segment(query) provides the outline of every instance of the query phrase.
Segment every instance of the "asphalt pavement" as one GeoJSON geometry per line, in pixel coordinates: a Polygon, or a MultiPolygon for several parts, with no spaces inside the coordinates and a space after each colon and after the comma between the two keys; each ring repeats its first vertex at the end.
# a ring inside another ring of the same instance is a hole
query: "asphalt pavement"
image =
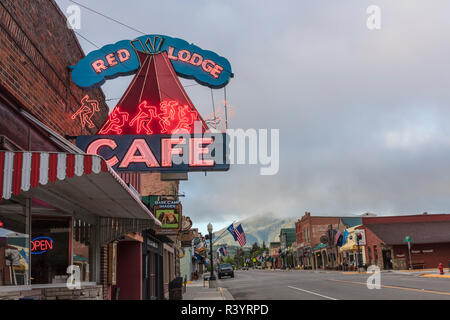
{"type": "Polygon", "coordinates": [[[234,278],[223,278],[218,281],[219,286],[227,289],[236,300],[361,300],[450,300],[450,278],[430,278],[422,277],[420,273],[384,272],[379,273],[381,289],[368,289],[367,284],[368,274],[348,273],[336,271],[302,271],[296,270],[286,271],[278,270],[274,271],[266,270],[237,270],[234,278]]]}

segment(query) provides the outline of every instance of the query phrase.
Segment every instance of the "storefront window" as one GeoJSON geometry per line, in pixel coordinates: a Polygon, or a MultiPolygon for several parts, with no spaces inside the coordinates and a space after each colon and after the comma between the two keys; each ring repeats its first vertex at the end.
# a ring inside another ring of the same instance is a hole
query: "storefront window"
{"type": "Polygon", "coordinates": [[[3,200],[0,206],[0,286],[17,286],[29,284],[29,236],[27,230],[27,220],[24,207],[18,203],[11,201],[3,200]]]}
{"type": "Polygon", "coordinates": [[[90,276],[90,264],[89,255],[91,243],[90,242],[90,226],[84,222],[80,220],[75,219],[73,229],[74,234],[73,239],[73,264],[79,268],[80,272],[80,282],[87,282],[93,279],[91,274],[90,276]]]}
{"type": "Polygon", "coordinates": [[[71,262],[71,217],[39,216],[32,216],[31,261],[31,284],[38,284],[65,283],[67,280],[67,269],[71,262]]]}

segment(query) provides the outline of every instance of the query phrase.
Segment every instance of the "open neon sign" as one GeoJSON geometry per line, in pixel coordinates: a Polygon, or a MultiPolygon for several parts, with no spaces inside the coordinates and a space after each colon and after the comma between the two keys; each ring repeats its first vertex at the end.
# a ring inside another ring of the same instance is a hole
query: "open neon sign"
{"type": "Polygon", "coordinates": [[[49,237],[37,237],[31,241],[31,254],[42,254],[48,251],[49,250],[53,250],[54,248],[54,244],[53,240],[49,237]]]}

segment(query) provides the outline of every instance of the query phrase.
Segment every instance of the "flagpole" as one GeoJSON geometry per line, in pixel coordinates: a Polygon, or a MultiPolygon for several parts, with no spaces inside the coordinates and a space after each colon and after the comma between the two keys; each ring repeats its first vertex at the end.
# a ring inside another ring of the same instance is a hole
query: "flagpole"
{"type": "MultiPolygon", "coordinates": [[[[213,244],[220,239],[225,232],[229,230],[227,230],[227,227],[217,239],[212,242],[213,244]]],[[[236,220],[232,222],[232,226],[236,221],[236,220]]]]}

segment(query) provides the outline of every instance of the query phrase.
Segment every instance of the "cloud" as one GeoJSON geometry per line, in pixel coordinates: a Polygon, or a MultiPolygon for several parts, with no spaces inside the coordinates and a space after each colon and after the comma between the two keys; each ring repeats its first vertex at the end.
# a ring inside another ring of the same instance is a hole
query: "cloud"
{"type": "MultiPolygon", "coordinates": [[[[280,173],[275,176],[259,176],[259,166],[233,166],[228,173],[190,174],[189,181],[181,183],[185,211],[196,224],[213,221],[229,221],[269,212],[279,216],[301,216],[306,211],[316,214],[328,215],[373,212],[380,214],[396,214],[447,211],[450,206],[448,160],[450,156],[449,131],[447,121],[450,117],[450,63],[450,42],[441,40],[450,37],[449,2],[411,0],[407,2],[380,0],[382,30],[371,31],[366,28],[366,9],[373,1],[348,0],[335,2],[311,1],[264,2],[258,1],[200,1],[194,5],[181,1],[166,1],[151,5],[146,1],[133,1],[133,6],[123,5],[111,6],[109,1],[102,0],[90,5],[141,29],[179,37],[219,53],[231,62],[235,76],[227,87],[228,100],[235,108],[236,117],[229,122],[233,128],[280,128],[280,173]],[[165,13],[151,15],[151,19],[145,14],[151,11],[165,13]]],[[[99,43],[110,43],[120,39],[132,38],[130,31],[99,17],[86,14],[80,33],[99,43]],[[104,30],[113,30],[113,35],[104,30]]],[[[203,116],[212,112],[210,88],[191,86],[186,88],[196,107],[203,116]]],[[[113,81],[103,87],[107,97],[119,97],[127,85],[113,81]]],[[[223,90],[214,90],[215,102],[223,98],[223,90]]],[[[87,43],[80,40],[86,51],[92,50],[87,43]]]]}

